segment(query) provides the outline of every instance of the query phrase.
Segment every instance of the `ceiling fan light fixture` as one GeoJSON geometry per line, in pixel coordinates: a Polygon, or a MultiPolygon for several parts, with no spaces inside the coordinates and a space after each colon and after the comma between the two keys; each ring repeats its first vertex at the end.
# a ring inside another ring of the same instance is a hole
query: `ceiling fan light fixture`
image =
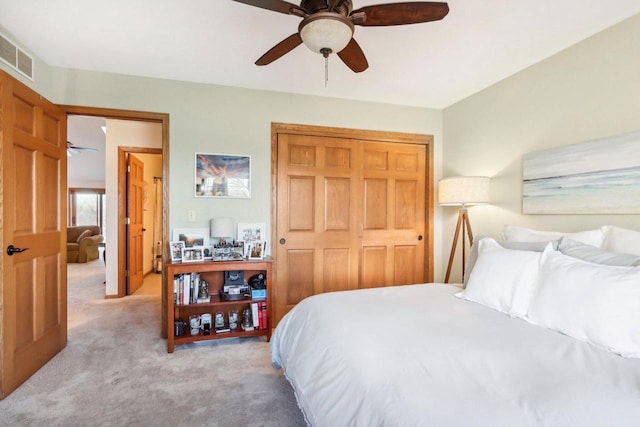
{"type": "Polygon", "coordinates": [[[332,53],[337,53],[343,50],[351,40],[354,30],[354,25],[350,20],[342,15],[331,12],[320,12],[306,18],[300,23],[299,32],[303,42],[311,51],[322,54],[326,56],[327,49],[332,53]]]}

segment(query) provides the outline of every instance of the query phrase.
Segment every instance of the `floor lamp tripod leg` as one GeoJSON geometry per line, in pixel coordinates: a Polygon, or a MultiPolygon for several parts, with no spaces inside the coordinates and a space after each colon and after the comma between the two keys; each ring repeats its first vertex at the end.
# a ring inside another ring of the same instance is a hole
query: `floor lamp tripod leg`
{"type": "Polygon", "coordinates": [[[456,249],[461,226],[463,225],[463,213],[461,209],[458,215],[458,219],[456,227],[455,232],[454,238],[450,255],[446,274],[445,279],[445,283],[448,283],[450,276],[456,249]]]}

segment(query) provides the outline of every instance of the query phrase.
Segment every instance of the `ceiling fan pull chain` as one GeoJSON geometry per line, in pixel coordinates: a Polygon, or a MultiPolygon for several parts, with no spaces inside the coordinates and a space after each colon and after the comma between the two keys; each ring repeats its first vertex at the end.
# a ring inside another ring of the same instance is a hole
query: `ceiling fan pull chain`
{"type": "Polygon", "coordinates": [[[328,77],[328,57],[325,57],[325,87],[327,87],[328,77]]]}
{"type": "Polygon", "coordinates": [[[332,50],[328,48],[323,48],[319,50],[321,51],[320,52],[323,56],[325,60],[325,87],[327,87],[328,77],[328,58],[329,56],[332,52],[332,50]]]}

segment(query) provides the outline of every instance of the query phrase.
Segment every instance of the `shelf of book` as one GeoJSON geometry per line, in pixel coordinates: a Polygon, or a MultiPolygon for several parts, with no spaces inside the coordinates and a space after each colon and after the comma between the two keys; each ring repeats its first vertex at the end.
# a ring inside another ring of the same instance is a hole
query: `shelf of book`
{"type": "Polygon", "coordinates": [[[167,280],[166,286],[167,328],[168,333],[167,348],[169,353],[173,352],[175,345],[190,343],[199,341],[241,337],[264,336],[269,341],[272,327],[271,293],[272,285],[272,258],[262,260],[226,261],[195,262],[191,263],[170,263],[166,264],[167,280]],[[245,279],[261,273],[265,276],[266,298],[259,299],[249,298],[242,298],[235,300],[222,300],[219,292],[225,285],[225,273],[229,271],[242,271],[245,279]],[[216,313],[221,313],[227,321],[225,325],[225,332],[216,332],[212,321],[207,335],[201,328],[197,334],[191,335],[189,316],[209,315],[213,319],[216,313]],[[243,330],[241,326],[241,317],[235,329],[229,328],[227,313],[234,311],[239,314],[248,308],[255,322],[255,330],[243,330]],[[208,283],[208,294],[206,298],[199,298],[198,285],[202,280],[208,283]],[[182,334],[176,335],[178,326],[176,322],[182,322],[182,334]],[[198,298],[207,302],[197,302],[198,298]]]}

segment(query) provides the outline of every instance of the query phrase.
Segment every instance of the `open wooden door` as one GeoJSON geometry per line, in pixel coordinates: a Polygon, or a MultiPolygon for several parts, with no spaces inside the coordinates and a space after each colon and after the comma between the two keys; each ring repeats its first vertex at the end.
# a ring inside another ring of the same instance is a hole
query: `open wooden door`
{"type": "Polygon", "coordinates": [[[139,159],[130,153],[128,157],[127,176],[127,216],[128,220],[127,233],[128,252],[127,259],[127,294],[131,296],[142,285],[144,277],[143,259],[144,241],[143,215],[144,213],[144,163],[139,159]]]}
{"type": "Polygon", "coordinates": [[[0,313],[1,317],[0,344],[0,398],[6,397],[62,349],[67,343],[66,235],[66,184],[67,168],[66,145],[66,113],[4,72],[0,71],[0,207],[2,214],[0,221],[0,271],[3,279],[0,285],[0,313]]]}

